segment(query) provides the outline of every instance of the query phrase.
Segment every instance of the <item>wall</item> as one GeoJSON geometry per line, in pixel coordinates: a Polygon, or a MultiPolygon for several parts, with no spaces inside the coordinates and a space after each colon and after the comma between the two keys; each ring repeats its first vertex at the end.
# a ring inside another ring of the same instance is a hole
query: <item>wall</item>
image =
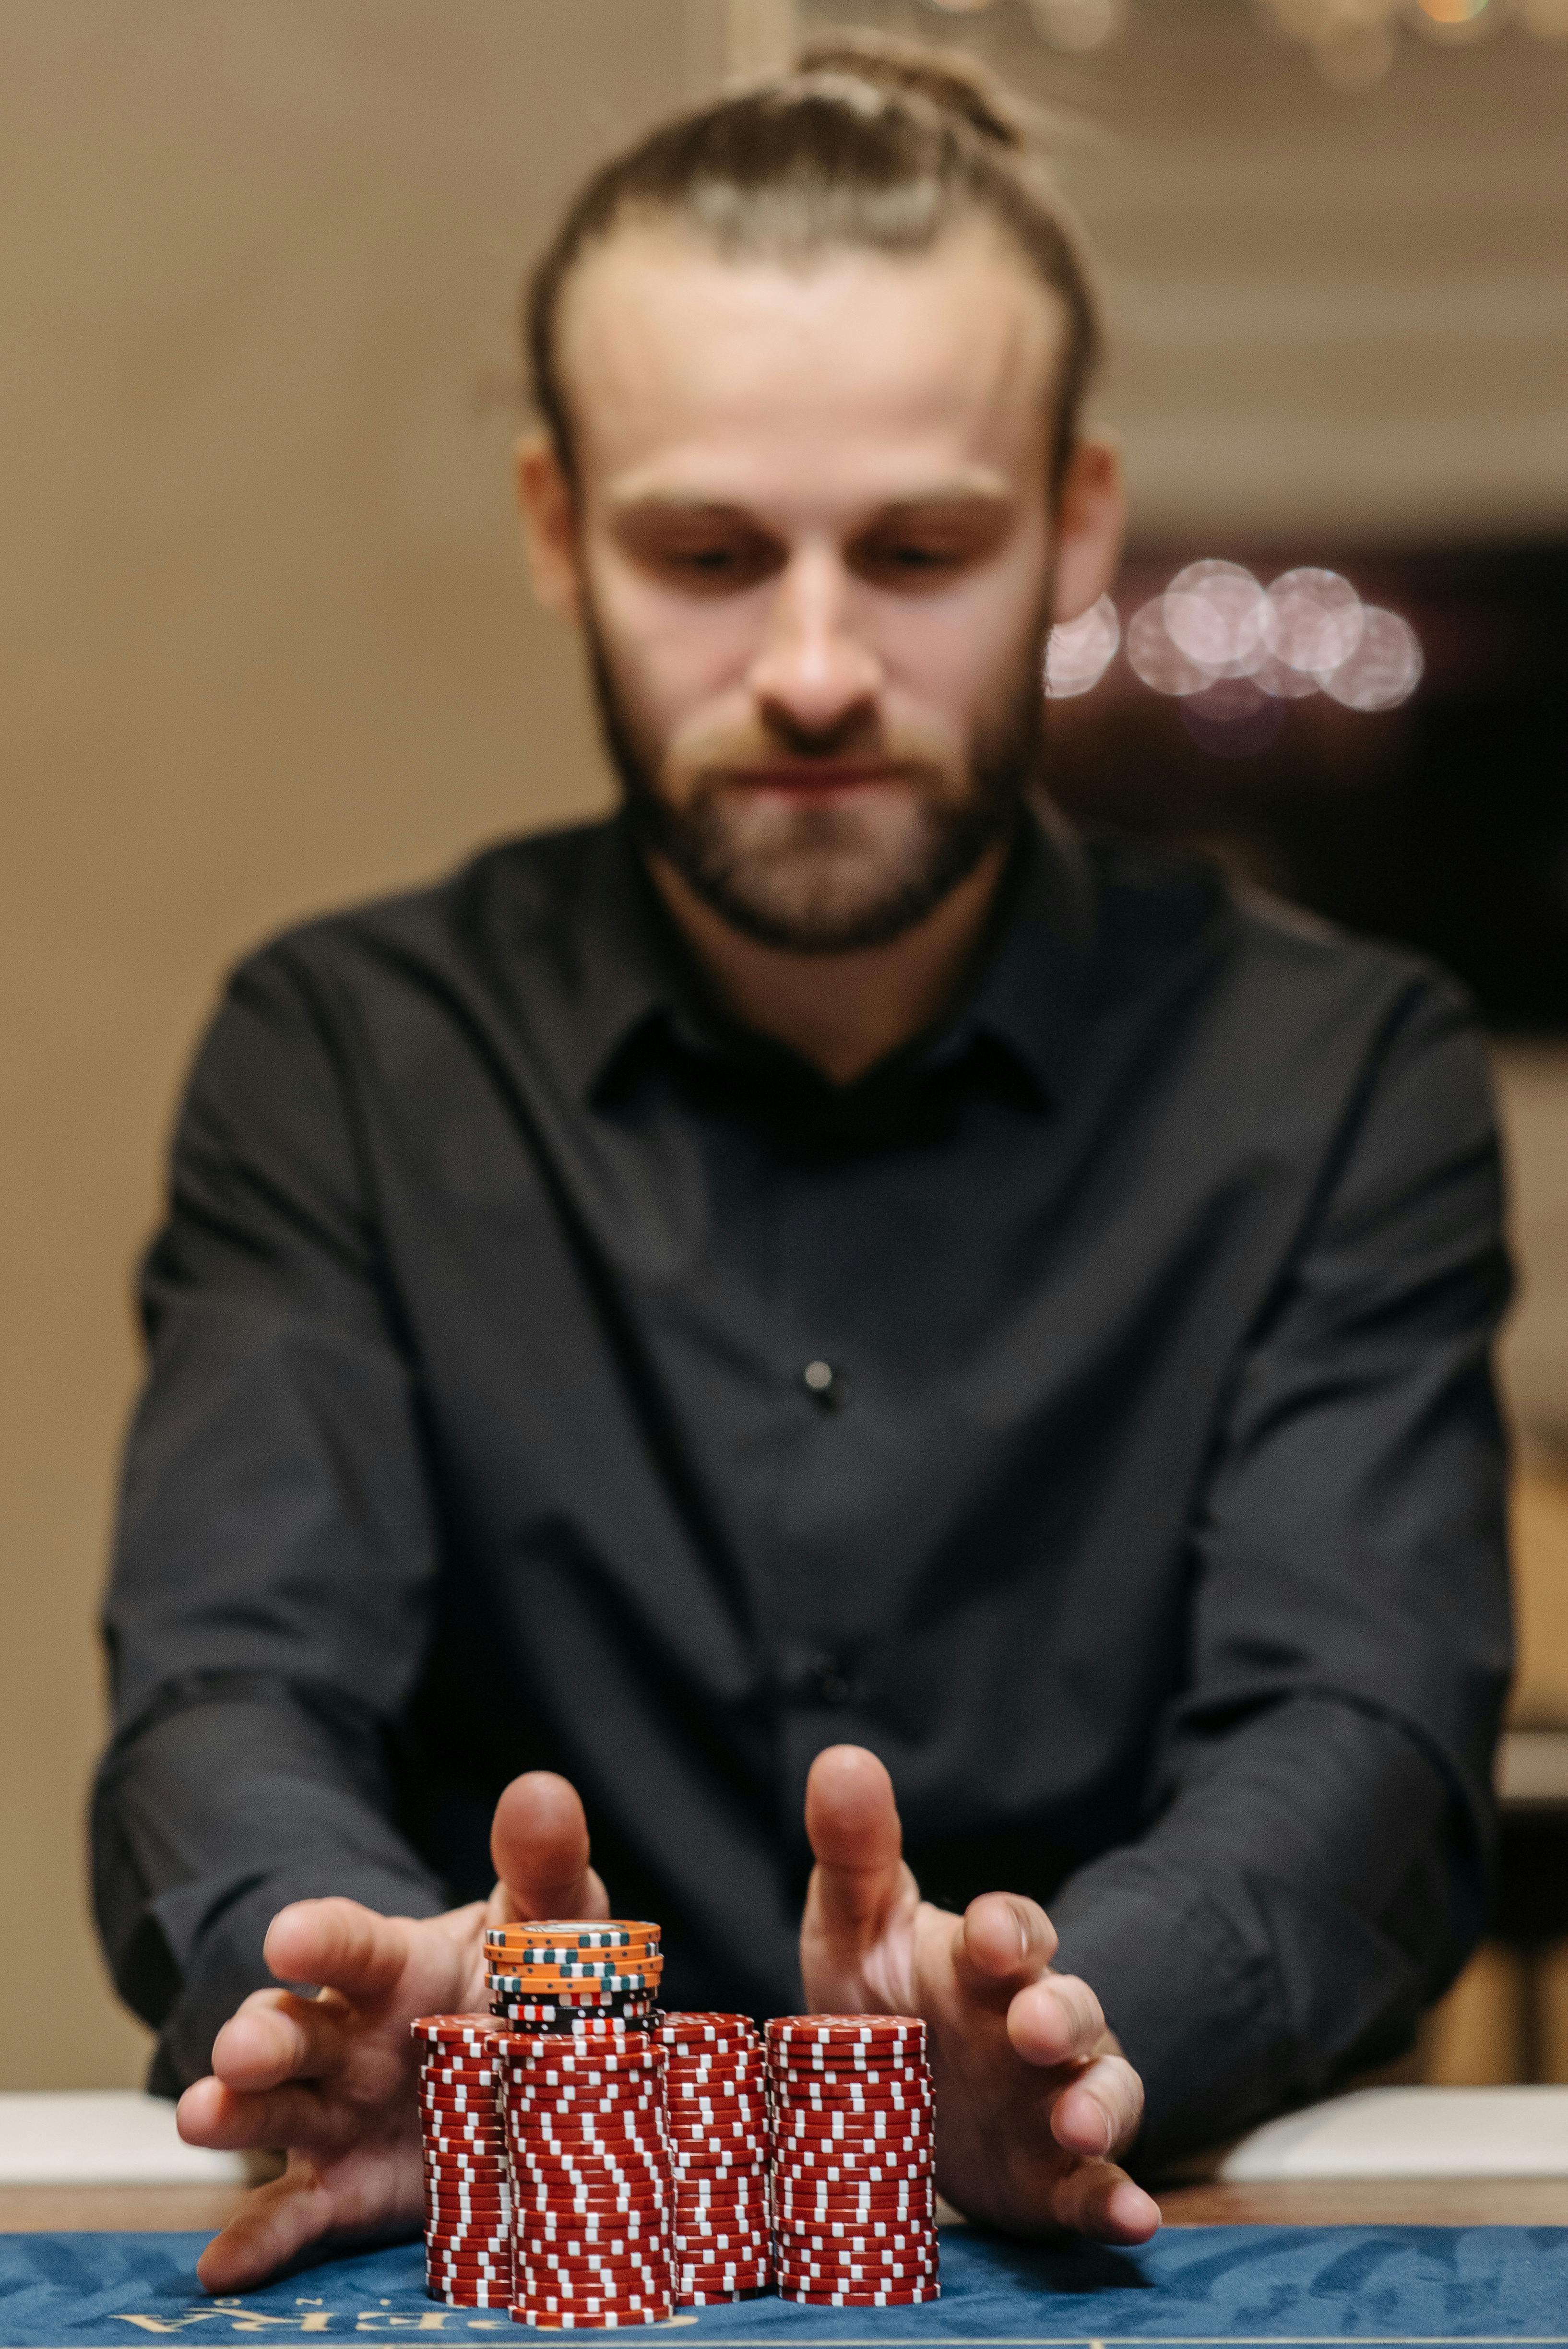
{"type": "MultiPolygon", "coordinates": [[[[130,1268],[155,1214],[162,1142],[178,1081],[222,970],[250,939],[311,908],[428,874],[486,837],[601,805],[606,789],[571,649],[528,605],[514,554],[504,471],[514,416],[511,317],[516,273],[587,160],[732,61],[764,64],[788,36],[784,0],[9,0],[0,13],[0,460],[5,477],[0,923],[0,1548],[9,1582],[0,1712],[0,2088],[114,2084],[140,2077],[145,2044],[106,1987],[87,1925],[80,1819],[101,1713],[93,1633],[117,1445],[136,1372],[130,1268]]],[[[1106,396],[1126,424],[1146,509],[1165,528],[1257,505],[1269,485],[1270,427],[1295,401],[1332,439],[1369,383],[1417,396],[1397,333],[1358,388],[1355,350],[1317,348],[1336,266],[1366,271],[1362,221],[1405,201],[1396,151],[1293,59],[1251,63],[1238,96],[1219,76],[1215,0],[1147,13],[1158,44],[1177,17],[1199,27],[1198,63],[1129,48],[1131,143],[1099,163],[1093,213],[1118,273],[1152,289],[1106,396]],[[1318,308],[1278,298],[1249,325],[1234,287],[1265,283],[1287,247],[1318,308]],[[1304,223],[1293,244],[1246,228],[1262,198],[1304,223]],[[1207,253],[1219,309],[1189,310],[1207,253]],[[1223,326],[1220,357],[1204,362],[1201,317],[1223,326]],[[1343,168],[1314,176],[1314,136],[1343,168]]],[[[1490,204],[1459,259],[1478,284],[1488,271],[1485,228],[1526,235],[1509,280],[1561,270],[1537,149],[1553,82],[1518,91],[1513,151],[1498,128],[1510,55],[1419,63],[1481,71],[1486,101],[1459,139],[1453,80],[1441,85],[1415,190],[1431,192],[1445,140],[1449,218],[1490,204]]],[[[1536,1305],[1513,1353],[1543,1421],[1568,1387],[1550,1264],[1568,1261],[1562,1074],[1542,1055],[1509,1066],[1536,1305]]],[[[1449,493],[1455,516],[1504,518],[1524,479],[1551,503],[1565,433],[1537,360],[1501,368],[1517,469],[1459,461],[1449,493]]],[[[1390,88],[1387,119],[1426,140],[1424,83],[1390,88]]],[[[1416,249],[1387,227],[1362,321],[1416,249]]]]}
{"type": "Polygon", "coordinates": [[[0,1709],[0,2087],[115,2084],[140,2077],[143,2036],[114,2005],[87,1930],[80,1822],[101,1711],[93,1631],[116,1449],[135,1373],[130,1268],[155,1213],[163,1137],[177,1082],[223,968],[256,936],[314,907],[429,874],[487,837],[597,806],[605,791],[571,650],[529,606],[514,553],[505,462],[515,419],[512,316],[516,274],[587,160],[718,70],[723,16],[715,0],[10,0],[0,15],[0,469],[5,473],[0,926],[0,1280],[8,1326],[0,1364],[0,1552],[9,1579],[0,1709]]]}

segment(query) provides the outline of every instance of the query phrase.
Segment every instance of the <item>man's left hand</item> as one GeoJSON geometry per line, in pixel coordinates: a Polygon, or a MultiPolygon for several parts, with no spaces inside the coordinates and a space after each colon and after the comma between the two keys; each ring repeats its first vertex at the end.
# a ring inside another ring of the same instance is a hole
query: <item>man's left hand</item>
{"type": "Polygon", "coordinates": [[[802,1924],[801,1956],[806,2008],[820,2012],[916,2013],[926,2018],[937,2099],[937,2185],[965,2215],[1018,2234],[1068,2231],[1121,2244],[1146,2241],[1161,2222],[1158,2205],[1115,2162],[1133,2142],[1142,2116],[1143,2090],[1086,1982],[1050,1970],[1058,1940],[1046,1914],[1032,1900],[998,1891],[977,1898],[961,1918],[925,1902],[902,1856],[902,1835],[890,1780],[882,1764],[866,1749],[839,1745],[817,1756],[806,1785],[806,1827],[816,1860],[802,1924]]]}

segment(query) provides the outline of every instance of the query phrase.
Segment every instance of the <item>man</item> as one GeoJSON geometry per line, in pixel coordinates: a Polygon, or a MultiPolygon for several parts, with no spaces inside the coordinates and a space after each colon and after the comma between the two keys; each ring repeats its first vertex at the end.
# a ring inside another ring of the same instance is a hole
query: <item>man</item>
{"type": "Polygon", "coordinates": [[[417,2011],[479,2004],[483,1916],[645,1913],[665,1923],[671,2003],[923,2011],[932,2022],[943,2189],[980,2220],[1141,2240],[1158,2213],[1116,2157],[1158,2163],[1396,2048],[1465,1955],[1484,1912],[1490,1754],[1509,1659],[1490,1335],[1505,1294],[1495,1152],[1481,1055],[1451,988],[1422,968],[1231,896],[1207,868],[1085,846],[1041,812],[1044,635],[1104,592],[1121,534],[1115,457],[1077,428],[1094,326],[1080,264],[993,95],[938,62],[842,47],[772,88],[706,109],[607,167],[571,213],[535,285],[531,345],[546,433],[521,451],[518,485],[537,590],[584,631],[627,803],[618,822],[494,850],[441,888],[298,931],[241,968],[198,1064],[176,1147],[172,1212],[146,1271],[153,1373],[132,1439],[110,1628],[119,1724],[98,1795],[99,1902],[122,1988],[163,2029],[157,2071],[195,2143],[290,2147],[290,2168],[206,2253],[208,2284],[237,2289],[307,2246],[412,2227],[420,2204],[406,2023],[417,2011]]]}

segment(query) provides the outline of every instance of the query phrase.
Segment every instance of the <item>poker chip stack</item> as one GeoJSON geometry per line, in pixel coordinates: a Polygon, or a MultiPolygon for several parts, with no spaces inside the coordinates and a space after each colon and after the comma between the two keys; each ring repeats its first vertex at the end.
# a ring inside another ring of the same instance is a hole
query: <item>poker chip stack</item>
{"type": "Polygon", "coordinates": [[[674,2313],[673,2189],[664,2113],[664,2048],[649,2029],[661,1967],[658,1927],[638,1923],[591,1924],[561,1920],[501,1929],[486,1936],[493,2004],[508,2025],[499,2044],[505,2075],[500,2090],[513,2186],[514,2318],[530,2326],[556,2329],[609,2329],[664,2322],[674,2313]]]}
{"type": "Polygon", "coordinates": [[[773,2189],[776,2281],[781,2298],[797,2302],[836,2306],[901,2305],[934,2300],[940,2295],[933,2178],[934,2104],[923,2020],[896,2016],[813,2016],[776,2018],[765,2025],[774,2142],[773,2189]]]}
{"type": "Polygon", "coordinates": [[[633,2032],[649,2030],[662,1971],[659,1927],[641,1921],[548,1920],[487,1929],[484,1941],[492,2013],[519,2030],[532,2033],[579,2030],[607,2024],[633,2032]]]}
{"type": "Polygon", "coordinates": [[[432,2296],[459,2307],[510,2307],[514,2295],[511,2185],[505,2139],[496,2095],[504,2071],[498,2051],[503,2028],[486,2018],[470,2015],[436,2015],[418,2019],[411,2029],[420,2057],[419,2093],[421,2134],[427,2289],[432,2296]]]}
{"type": "Polygon", "coordinates": [[[768,2193],[769,2148],[766,2058],[761,2036],[751,2019],[739,2014],[665,2013],[654,2027],[664,2050],[666,2111],[675,2190],[674,2241],[678,2305],[694,2307],[748,2296],[765,2290],[773,2280],[768,2193]]]}

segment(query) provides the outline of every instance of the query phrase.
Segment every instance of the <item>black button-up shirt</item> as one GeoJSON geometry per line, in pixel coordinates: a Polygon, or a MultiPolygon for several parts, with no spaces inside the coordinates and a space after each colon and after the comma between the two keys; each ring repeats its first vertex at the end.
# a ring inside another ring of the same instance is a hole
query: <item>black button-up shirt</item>
{"type": "Polygon", "coordinates": [[[439,887],[299,928],[240,968],[199,1058],[174,1147],[171,1210],[144,1270],[151,1376],[132,1432],[108,1626],[118,1721],[94,1818],[99,1914],[122,1990],[163,2031],[155,2079],[168,2086],[205,2070],[215,2024],[260,1979],[264,1927],[285,1899],[335,1890],[414,1913],[486,1890],[491,1806],[514,1773],[547,1764],[578,1786],[617,1910],[663,1920],[672,2002],[768,2012],[797,2006],[805,1774],[824,1744],[858,1740],[887,1761],[924,1889],[951,1905],[999,1885],[1041,1898],[1147,2081],[1152,2154],[1209,2139],[1395,2045],[1474,1939],[1485,1903],[1489,1757],[1509,1660],[1499,1434],[1488,1346],[1507,1286],[1484,1057],[1452,988],[1422,966],[1233,895],[1209,868],[1077,843],[1030,825],[972,986],[941,1029],[844,1092],[713,1016],[618,823],[501,845],[439,887]]]}

